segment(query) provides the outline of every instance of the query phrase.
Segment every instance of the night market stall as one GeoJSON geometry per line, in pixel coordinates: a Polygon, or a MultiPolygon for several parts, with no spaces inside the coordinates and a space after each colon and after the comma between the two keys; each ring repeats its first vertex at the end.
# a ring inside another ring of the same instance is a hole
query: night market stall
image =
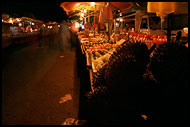
{"type": "Polygon", "coordinates": [[[75,21],[74,26],[79,32],[77,33],[79,41],[78,47],[77,58],[78,64],[79,62],[78,69],[82,72],[78,75],[82,75],[84,71],[88,69],[89,73],[86,77],[87,82],[90,77],[90,87],[91,89],[87,95],[88,101],[88,120],[93,123],[106,124],[111,124],[126,123],[125,118],[130,122],[160,122],[158,121],[167,122],[178,121],[183,122],[185,115],[182,109],[186,100],[187,90],[187,62],[188,40],[182,40],[183,37],[188,38],[188,25],[183,25],[172,31],[172,25],[177,24],[177,20],[173,20],[173,23],[171,24],[172,19],[170,15],[183,17],[184,23],[187,24],[188,11],[187,2],[147,2],[147,7],[141,7],[137,2],[63,2],[60,6],[71,16],[78,15],[78,23],[75,21]],[[175,118],[175,113],[182,116],[181,118],[175,118]],[[174,39],[170,36],[173,35],[174,39]],[[154,97],[153,101],[151,97],[154,97]]]}

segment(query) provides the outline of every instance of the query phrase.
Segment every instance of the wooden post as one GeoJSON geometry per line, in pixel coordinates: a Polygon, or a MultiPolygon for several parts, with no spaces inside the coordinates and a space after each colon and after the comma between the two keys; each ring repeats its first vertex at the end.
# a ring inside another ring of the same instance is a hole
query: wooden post
{"type": "Polygon", "coordinates": [[[95,15],[96,9],[96,5],[94,5],[94,38],[95,36],[95,15]]]}
{"type": "Polygon", "coordinates": [[[109,2],[107,2],[108,8],[108,44],[110,41],[110,26],[109,13],[109,2]]]}

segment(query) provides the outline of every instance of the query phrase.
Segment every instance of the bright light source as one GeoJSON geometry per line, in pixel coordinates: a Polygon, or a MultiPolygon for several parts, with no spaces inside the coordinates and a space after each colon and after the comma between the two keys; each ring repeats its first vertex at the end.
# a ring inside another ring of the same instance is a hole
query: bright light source
{"type": "Polygon", "coordinates": [[[85,29],[84,25],[82,25],[81,28],[84,29],[85,29]]]}
{"type": "Polygon", "coordinates": [[[34,25],[34,23],[30,23],[33,25],[34,25]]]}
{"type": "Polygon", "coordinates": [[[60,25],[57,26],[60,27],[60,25]]]}
{"type": "Polygon", "coordinates": [[[75,24],[75,28],[79,28],[80,26],[80,25],[77,21],[75,24]]]}
{"type": "Polygon", "coordinates": [[[81,13],[81,17],[84,17],[84,13],[81,13]]]}
{"type": "Polygon", "coordinates": [[[92,7],[93,6],[95,5],[95,2],[92,2],[90,3],[92,7]]]}
{"type": "Polygon", "coordinates": [[[118,18],[115,20],[119,21],[121,19],[118,18]]]}
{"type": "Polygon", "coordinates": [[[86,11],[88,10],[84,9],[84,13],[88,12],[86,11]]]}
{"type": "Polygon", "coordinates": [[[116,27],[119,27],[119,23],[116,23],[116,27]]]}
{"type": "Polygon", "coordinates": [[[2,21],[3,22],[4,22],[3,18],[2,21]]]}
{"type": "Polygon", "coordinates": [[[19,22],[22,21],[18,18],[15,19],[19,22]]]}
{"type": "Polygon", "coordinates": [[[14,24],[13,23],[13,21],[10,17],[9,22],[10,23],[14,24]]]}
{"type": "Polygon", "coordinates": [[[122,13],[120,13],[120,16],[122,16],[122,13]]]}
{"type": "Polygon", "coordinates": [[[123,22],[123,18],[120,18],[120,22],[123,22]]]}
{"type": "Polygon", "coordinates": [[[188,27],[184,27],[186,28],[183,28],[184,33],[188,35],[188,27]]]}
{"type": "Polygon", "coordinates": [[[47,25],[43,24],[44,27],[47,25]]]}
{"type": "Polygon", "coordinates": [[[81,18],[80,16],[80,20],[83,20],[82,16],[81,18]]]}
{"type": "Polygon", "coordinates": [[[17,24],[21,27],[22,25],[22,23],[17,24]]]}

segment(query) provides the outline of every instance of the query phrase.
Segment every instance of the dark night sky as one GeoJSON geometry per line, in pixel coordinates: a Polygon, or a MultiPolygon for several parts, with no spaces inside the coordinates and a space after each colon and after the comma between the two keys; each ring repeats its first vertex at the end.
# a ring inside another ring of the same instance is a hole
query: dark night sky
{"type": "Polygon", "coordinates": [[[65,13],[61,7],[60,8],[60,3],[64,2],[64,0],[53,0],[49,1],[35,0],[37,1],[32,0],[18,1],[19,0],[11,1],[7,1],[9,0],[2,2],[2,13],[6,13],[12,15],[16,17],[20,17],[24,16],[33,17],[30,15],[35,15],[33,16],[37,19],[43,20],[58,21],[58,22],[67,18],[66,14],[65,13]]]}

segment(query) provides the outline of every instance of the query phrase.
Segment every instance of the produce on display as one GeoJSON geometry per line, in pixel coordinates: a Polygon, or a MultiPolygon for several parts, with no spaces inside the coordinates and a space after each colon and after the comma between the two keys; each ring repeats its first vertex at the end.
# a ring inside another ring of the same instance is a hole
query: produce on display
{"type": "Polygon", "coordinates": [[[187,76],[187,72],[188,54],[188,49],[184,44],[172,42],[168,42],[161,45],[160,45],[154,50],[153,55],[151,59],[151,62],[150,67],[155,78],[160,82],[175,82],[173,83],[179,82],[180,84],[185,81],[185,80],[187,76]]]}
{"type": "Polygon", "coordinates": [[[112,87],[115,87],[112,89],[119,86],[112,86],[112,84],[118,84],[123,85],[123,81],[134,83],[135,82],[142,78],[143,74],[145,73],[146,67],[149,61],[149,54],[148,49],[145,43],[141,42],[132,43],[128,42],[122,44],[122,47],[117,49],[110,58],[108,62],[109,64],[106,70],[106,71],[105,75],[106,83],[112,87]]]}

